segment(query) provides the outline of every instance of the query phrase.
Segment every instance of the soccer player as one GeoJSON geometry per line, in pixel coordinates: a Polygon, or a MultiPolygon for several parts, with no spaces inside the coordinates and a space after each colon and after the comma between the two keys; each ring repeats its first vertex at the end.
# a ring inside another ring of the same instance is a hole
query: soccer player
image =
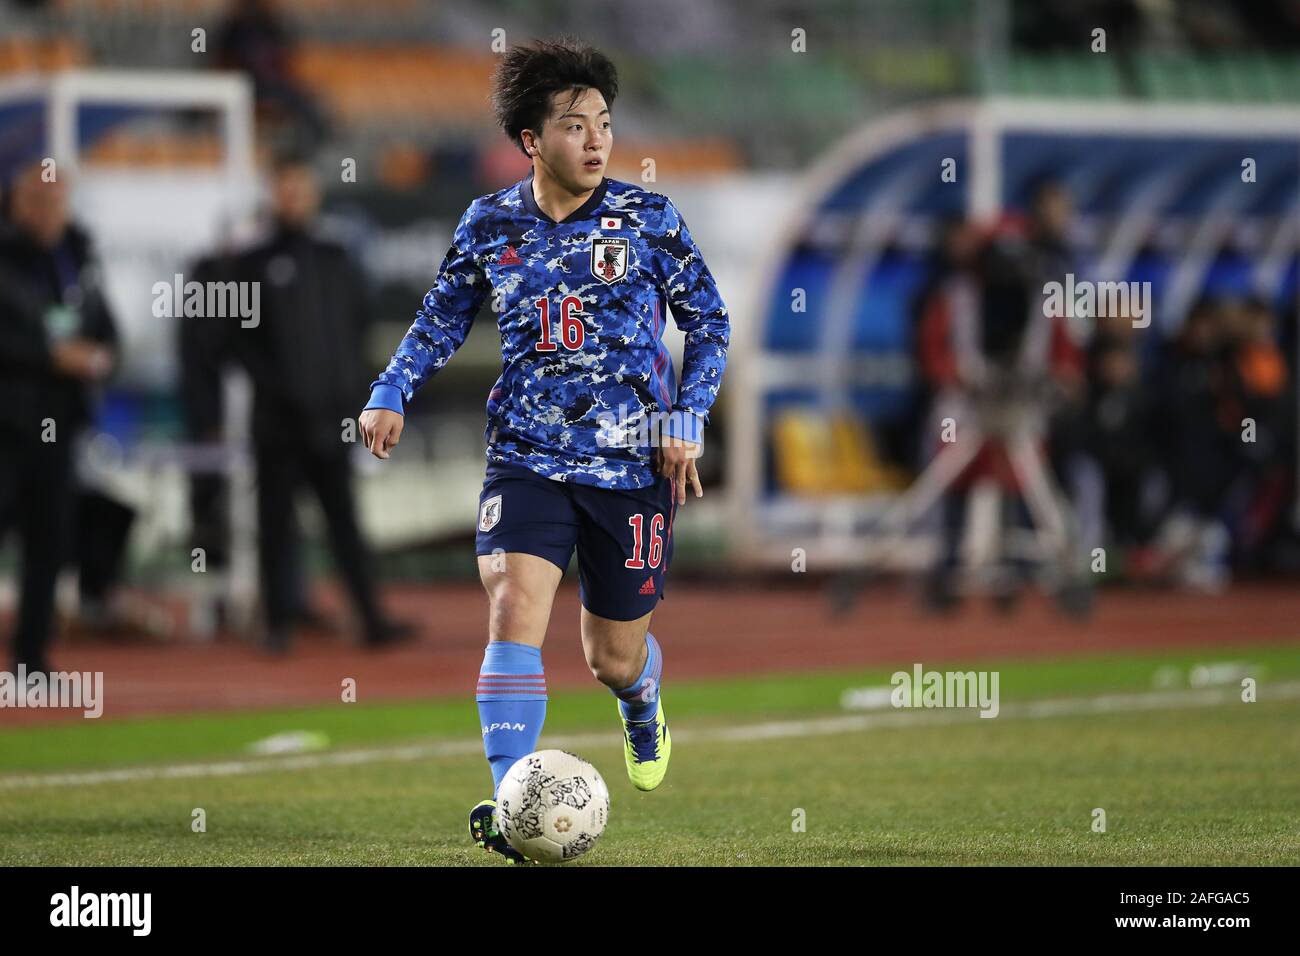
{"type": "MultiPolygon", "coordinates": [[[[728,312],[681,216],[668,197],[604,176],[613,141],[610,109],[618,89],[616,69],[606,56],[569,40],[511,48],[494,74],[494,111],[506,134],[533,162],[524,180],[474,201],[460,220],[437,279],[386,370],[378,377],[359,423],[370,452],[386,460],[401,436],[405,401],[460,347],[480,306],[490,295],[501,335],[503,371],[487,399],[487,470],[479,506],[476,545],[480,575],[489,599],[489,635],[476,692],[483,738],[496,789],[514,761],[536,749],[547,701],[541,650],[556,589],[576,547],[580,577],[580,628],[584,654],[595,677],[614,692],[623,722],[627,774],[636,788],[652,791],[664,778],[672,746],[660,696],[663,652],[648,626],[672,556],[672,523],[689,485],[702,496],[695,462],[702,449],[702,432],[722,381],[729,338],[728,312]],[[663,338],[668,306],[686,338],[680,382],[663,338]]],[[[522,863],[496,827],[495,800],[484,800],[470,812],[470,833],[478,845],[522,863]]]]}

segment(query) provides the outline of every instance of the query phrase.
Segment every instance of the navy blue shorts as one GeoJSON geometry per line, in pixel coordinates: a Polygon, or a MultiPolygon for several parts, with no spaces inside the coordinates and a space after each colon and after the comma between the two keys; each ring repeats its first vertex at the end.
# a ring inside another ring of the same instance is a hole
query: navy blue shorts
{"type": "Polygon", "coordinates": [[[662,476],[649,488],[628,490],[609,489],[546,478],[523,466],[489,463],[480,500],[475,554],[524,553],[540,556],[566,571],[576,546],[578,557],[581,602],[589,612],[610,620],[635,620],[652,611],[664,594],[664,579],[673,553],[672,522],[676,508],[671,480],[662,476]]]}

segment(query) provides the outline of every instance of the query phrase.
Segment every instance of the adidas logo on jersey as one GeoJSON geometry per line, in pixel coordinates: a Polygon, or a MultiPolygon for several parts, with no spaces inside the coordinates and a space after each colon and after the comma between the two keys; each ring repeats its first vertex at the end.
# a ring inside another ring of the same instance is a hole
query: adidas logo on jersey
{"type": "Polygon", "coordinates": [[[513,245],[507,245],[496,261],[498,265],[521,265],[522,261],[518,255],[513,245]]]}

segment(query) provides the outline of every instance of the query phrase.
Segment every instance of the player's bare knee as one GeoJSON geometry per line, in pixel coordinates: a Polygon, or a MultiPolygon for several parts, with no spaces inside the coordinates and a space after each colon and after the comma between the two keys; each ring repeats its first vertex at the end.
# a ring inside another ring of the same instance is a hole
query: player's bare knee
{"type": "Polygon", "coordinates": [[[638,672],[634,665],[629,663],[627,659],[620,660],[612,657],[601,657],[594,661],[589,661],[589,667],[594,677],[604,685],[617,689],[628,687],[637,679],[638,672]]]}
{"type": "Polygon", "coordinates": [[[524,620],[536,615],[544,602],[540,595],[534,594],[516,582],[502,581],[489,589],[489,599],[490,611],[493,618],[508,621],[524,620]]]}
{"type": "Polygon", "coordinates": [[[594,677],[603,684],[618,689],[626,687],[633,683],[639,675],[638,648],[624,648],[612,642],[583,643],[588,665],[594,677]]]}
{"type": "Polygon", "coordinates": [[[486,572],[481,569],[480,578],[493,608],[517,608],[537,603],[540,590],[521,576],[500,573],[486,572]]]}

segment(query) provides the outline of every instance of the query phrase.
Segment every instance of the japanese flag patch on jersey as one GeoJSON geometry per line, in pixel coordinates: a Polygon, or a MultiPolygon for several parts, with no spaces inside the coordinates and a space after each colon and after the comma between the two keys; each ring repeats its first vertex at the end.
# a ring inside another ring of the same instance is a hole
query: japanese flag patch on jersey
{"type": "Polygon", "coordinates": [[[607,284],[619,281],[626,276],[628,268],[629,240],[624,238],[594,237],[592,242],[591,263],[592,274],[607,284]]]}
{"type": "Polygon", "coordinates": [[[622,228],[622,221],[621,217],[614,217],[606,216],[601,218],[600,225],[601,229],[617,230],[622,228]]]}

